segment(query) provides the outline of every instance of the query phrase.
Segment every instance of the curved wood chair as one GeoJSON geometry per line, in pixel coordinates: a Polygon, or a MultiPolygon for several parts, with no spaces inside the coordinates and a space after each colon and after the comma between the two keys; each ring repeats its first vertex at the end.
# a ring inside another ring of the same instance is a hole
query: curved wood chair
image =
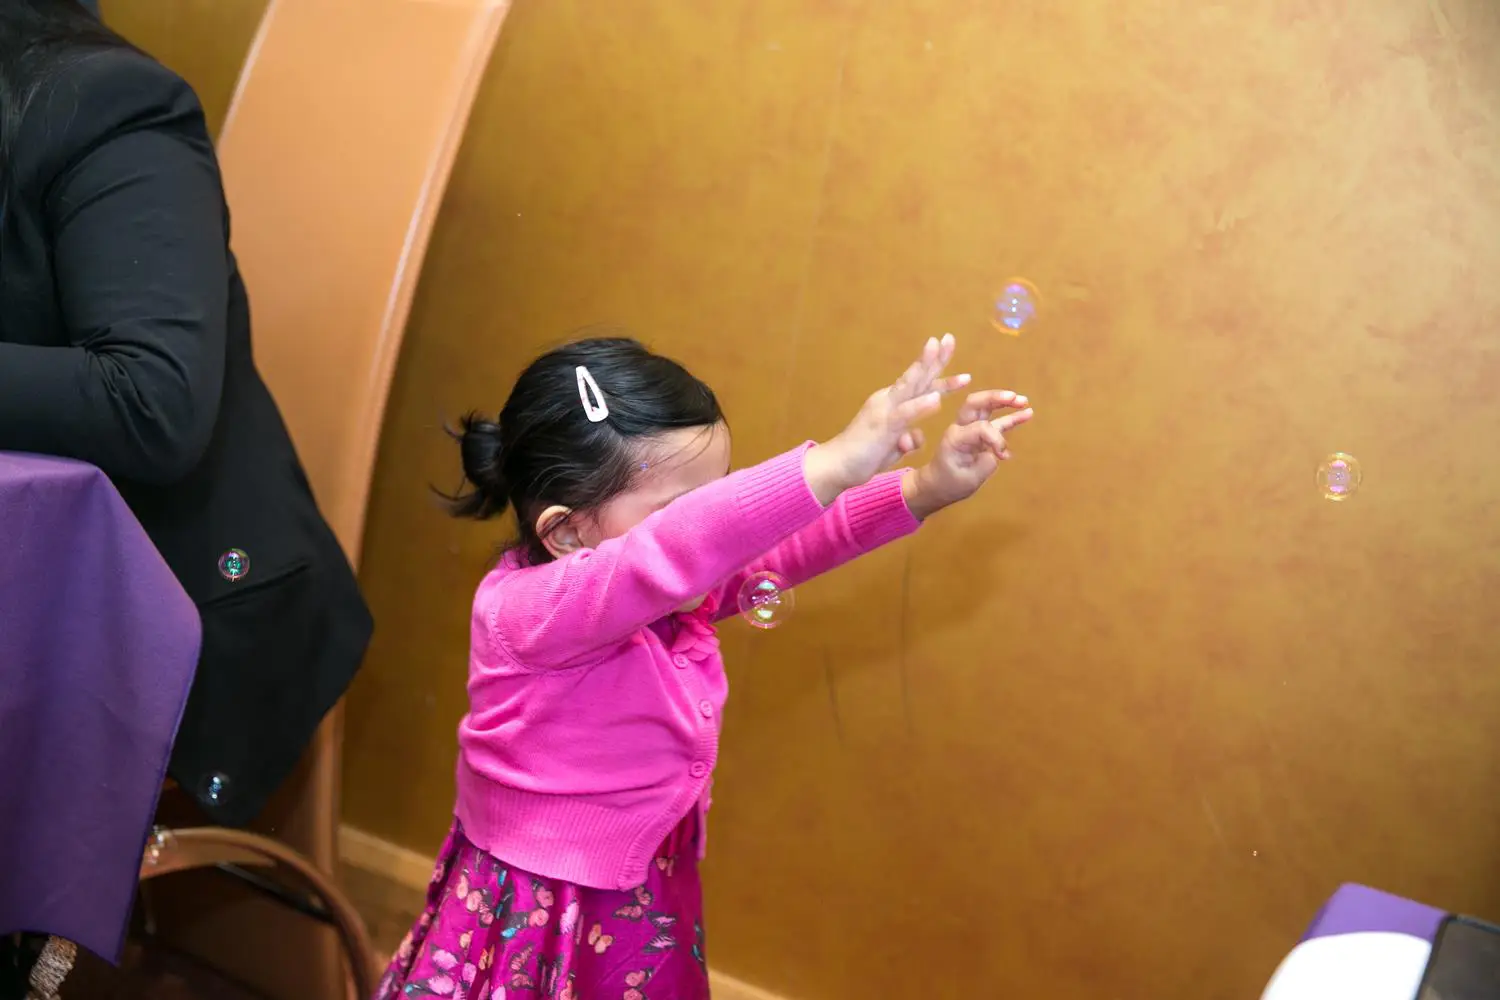
{"type": "MultiPolygon", "coordinates": [[[[256,361],[286,420],[324,514],[357,568],[368,496],[388,391],[426,248],[477,89],[509,7],[503,0],[270,0],[220,136],[219,149],[233,225],[233,245],[251,295],[256,361]]],[[[370,996],[377,961],[358,915],[336,885],[342,705],[324,721],[300,768],[250,830],[159,828],[146,848],[141,879],[151,879],[150,918],[159,937],[277,1000],[370,996]]],[[[170,825],[172,811],[169,791],[158,816],[170,825]]]]}
{"type": "MultiPolygon", "coordinates": [[[[310,860],[279,841],[251,832],[213,827],[176,829],[155,828],[142,855],[141,881],[178,872],[212,867],[235,876],[305,914],[334,927],[346,962],[352,996],[364,1000],[374,994],[376,968],[367,931],[359,914],[327,873],[318,869],[310,860]],[[274,874],[268,878],[257,870],[270,868],[274,874]]],[[[45,963],[39,960],[37,968],[45,968],[45,963]]],[[[39,1000],[49,1000],[44,993],[39,1000]]]]}

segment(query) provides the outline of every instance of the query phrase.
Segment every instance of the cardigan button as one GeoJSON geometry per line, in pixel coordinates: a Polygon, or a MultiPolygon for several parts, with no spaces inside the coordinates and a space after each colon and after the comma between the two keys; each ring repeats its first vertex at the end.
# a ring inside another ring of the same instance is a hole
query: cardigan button
{"type": "Polygon", "coordinates": [[[708,766],[704,763],[700,761],[695,761],[690,768],[690,773],[693,778],[702,778],[708,773],[708,766]]]}
{"type": "Polygon", "coordinates": [[[690,660],[684,655],[679,653],[673,656],[672,661],[677,668],[684,669],[690,665],[690,660]]]}
{"type": "Polygon", "coordinates": [[[714,711],[712,703],[706,699],[700,701],[698,708],[703,717],[708,718],[712,718],[714,711]]]}

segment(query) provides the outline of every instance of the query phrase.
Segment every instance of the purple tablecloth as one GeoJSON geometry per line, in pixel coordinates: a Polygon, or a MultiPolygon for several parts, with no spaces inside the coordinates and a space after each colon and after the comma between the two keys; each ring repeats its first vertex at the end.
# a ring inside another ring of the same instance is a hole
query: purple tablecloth
{"type": "Polygon", "coordinates": [[[1431,942],[1435,941],[1439,928],[1447,913],[1436,908],[1365,886],[1351,883],[1342,885],[1325,904],[1304,934],[1303,941],[1337,935],[1368,932],[1385,932],[1402,933],[1431,942]]]}
{"type": "Polygon", "coordinates": [[[0,452],[0,934],[23,930],[62,936],[111,961],[119,961],[145,841],[154,814],[171,747],[195,670],[202,628],[195,608],[103,472],[84,463],[0,452]]]}

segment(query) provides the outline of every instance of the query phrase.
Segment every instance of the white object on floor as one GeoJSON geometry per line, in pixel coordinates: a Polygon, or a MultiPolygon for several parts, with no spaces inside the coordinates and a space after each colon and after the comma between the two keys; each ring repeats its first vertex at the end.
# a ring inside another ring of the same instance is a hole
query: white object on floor
{"type": "Polygon", "coordinates": [[[1431,953],[1431,942],[1410,935],[1388,932],[1365,932],[1316,938],[1301,943],[1286,956],[1262,995],[1262,1000],[1414,1000],[1431,953]]]}

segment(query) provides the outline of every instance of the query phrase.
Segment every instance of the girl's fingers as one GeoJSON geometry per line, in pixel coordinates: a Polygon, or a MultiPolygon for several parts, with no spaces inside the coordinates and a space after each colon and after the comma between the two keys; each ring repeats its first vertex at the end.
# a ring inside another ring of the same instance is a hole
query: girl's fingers
{"type": "Polygon", "coordinates": [[[941,405],[941,392],[931,391],[915,398],[898,404],[893,413],[893,421],[897,427],[903,427],[916,422],[938,410],[941,405]]]}
{"type": "Polygon", "coordinates": [[[998,454],[1006,450],[1006,444],[1002,429],[993,421],[984,421],[981,426],[986,427],[986,439],[992,450],[998,454]]]}
{"type": "Polygon", "coordinates": [[[1030,421],[1034,415],[1034,410],[1030,407],[993,420],[988,422],[997,427],[1003,433],[1030,421]]]}
{"type": "Polygon", "coordinates": [[[979,421],[964,425],[955,425],[946,440],[949,447],[958,452],[971,454],[994,448],[1001,439],[998,429],[988,422],[979,421]]]}
{"type": "Polygon", "coordinates": [[[928,373],[937,360],[941,350],[941,343],[935,338],[929,338],[924,345],[921,355],[907,368],[891,387],[892,396],[899,402],[927,392],[926,384],[931,382],[931,377],[928,373]]]}
{"type": "Polygon", "coordinates": [[[966,373],[936,380],[933,388],[937,391],[946,394],[957,391],[965,387],[970,383],[972,376],[966,373]]]}
{"type": "Polygon", "coordinates": [[[997,421],[981,421],[971,426],[982,429],[982,447],[990,451],[1000,460],[1007,460],[1010,456],[1007,443],[997,421]]]}
{"type": "Polygon", "coordinates": [[[984,429],[983,437],[984,445],[990,451],[1002,460],[1009,455],[1003,434],[994,421],[983,421],[975,425],[984,429]]]}
{"type": "Polygon", "coordinates": [[[956,423],[945,438],[946,446],[957,452],[971,454],[988,450],[1001,460],[1007,460],[1012,456],[1005,438],[1005,431],[1031,420],[1032,410],[1027,410],[991,420],[975,420],[966,424],[956,423]]]}
{"type": "MultiPolygon", "coordinates": [[[[938,376],[950,365],[956,349],[956,341],[952,334],[944,334],[940,340],[938,354],[928,374],[928,384],[945,392],[953,389],[942,388],[954,380],[939,380],[938,376]]],[[[968,376],[957,376],[961,381],[951,387],[954,389],[959,388],[968,383],[968,376]]]]}
{"type": "Polygon", "coordinates": [[[951,362],[956,350],[956,340],[951,333],[945,333],[939,342],[939,349],[937,361],[937,372],[945,369],[951,362]]]}
{"type": "Polygon", "coordinates": [[[965,424],[980,420],[988,420],[995,410],[1010,408],[1021,408],[1030,404],[1027,398],[1010,390],[985,390],[969,394],[956,417],[956,423],[965,424]]]}
{"type": "Polygon", "coordinates": [[[929,339],[919,362],[920,370],[906,386],[912,396],[922,394],[934,388],[935,381],[940,388],[945,383],[937,382],[938,377],[951,362],[957,343],[951,334],[944,334],[940,340],[929,339]]]}

